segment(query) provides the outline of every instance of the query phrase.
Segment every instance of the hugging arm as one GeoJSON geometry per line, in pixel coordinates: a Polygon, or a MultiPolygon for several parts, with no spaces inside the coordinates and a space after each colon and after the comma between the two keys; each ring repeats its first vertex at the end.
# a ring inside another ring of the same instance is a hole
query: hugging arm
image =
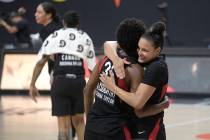
{"type": "MultiPolygon", "coordinates": [[[[135,114],[140,118],[150,116],[157,114],[161,112],[165,109],[168,108],[169,104],[169,99],[168,101],[167,95],[164,100],[161,102],[157,104],[152,105],[148,105],[144,106],[140,109],[133,109],[135,110],[135,114]]],[[[131,86],[130,91],[132,92],[136,92],[137,89],[140,83],[141,80],[142,82],[142,75],[140,71],[142,71],[140,70],[142,69],[138,70],[140,68],[136,67],[139,68],[135,70],[132,70],[132,68],[128,68],[128,75],[130,78],[130,84],[131,86]]]]}
{"type": "Polygon", "coordinates": [[[86,118],[88,113],[89,112],[91,107],[93,103],[94,96],[94,92],[96,88],[97,84],[99,81],[99,62],[94,68],[86,85],[84,89],[84,103],[86,118]]]}
{"type": "Polygon", "coordinates": [[[116,73],[117,77],[119,77],[121,79],[125,77],[125,74],[124,63],[129,63],[126,60],[122,59],[117,55],[117,50],[116,52],[118,44],[116,41],[106,41],[104,44],[104,52],[107,57],[111,60],[112,60],[114,67],[114,69],[116,73]]]}

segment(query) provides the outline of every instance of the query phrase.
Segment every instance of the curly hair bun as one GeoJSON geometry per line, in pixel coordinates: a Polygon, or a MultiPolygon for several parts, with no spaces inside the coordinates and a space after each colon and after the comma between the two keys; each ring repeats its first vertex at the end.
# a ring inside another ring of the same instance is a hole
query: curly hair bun
{"type": "Polygon", "coordinates": [[[156,34],[163,34],[166,29],[166,27],[165,23],[161,22],[158,22],[154,23],[151,27],[151,33],[156,34]]]}

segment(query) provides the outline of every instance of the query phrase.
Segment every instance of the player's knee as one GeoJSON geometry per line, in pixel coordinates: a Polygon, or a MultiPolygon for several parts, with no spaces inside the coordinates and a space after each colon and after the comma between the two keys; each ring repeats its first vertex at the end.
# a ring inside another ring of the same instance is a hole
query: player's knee
{"type": "Polygon", "coordinates": [[[84,116],[82,115],[76,115],[72,117],[72,120],[73,124],[75,127],[79,125],[80,124],[84,124],[84,116]]]}

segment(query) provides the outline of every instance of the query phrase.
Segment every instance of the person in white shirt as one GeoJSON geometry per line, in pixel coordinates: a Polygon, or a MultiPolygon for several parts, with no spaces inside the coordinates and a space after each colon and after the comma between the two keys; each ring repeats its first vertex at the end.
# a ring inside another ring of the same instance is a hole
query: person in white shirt
{"type": "Polygon", "coordinates": [[[52,54],[54,57],[55,65],[53,69],[53,77],[54,77],[51,89],[52,109],[52,115],[57,116],[58,120],[58,131],[59,129],[58,138],[60,140],[65,140],[69,139],[69,135],[68,131],[70,122],[71,120],[76,130],[77,135],[79,140],[84,140],[84,110],[83,93],[83,89],[85,85],[85,71],[83,66],[84,62],[82,61],[86,60],[88,65],[89,70],[93,70],[94,66],[96,65],[94,48],[93,43],[91,39],[88,34],[83,31],[78,29],[79,21],[79,17],[75,11],[69,11],[65,13],[63,21],[64,28],[56,31],[52,34],[44,41],[43,45],[38,54],[39,60],[35,66],[30,86],[30,90],[29,93],[32,99],[36,102],[36,98],[38,94],[38,91],[35,85],[35,83],[43,67],[52,54]]]}

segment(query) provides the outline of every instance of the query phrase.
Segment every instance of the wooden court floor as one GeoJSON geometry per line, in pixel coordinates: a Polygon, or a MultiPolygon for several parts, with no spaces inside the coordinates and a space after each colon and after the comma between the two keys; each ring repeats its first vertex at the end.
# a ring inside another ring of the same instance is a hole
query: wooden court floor
{"type": "MultiPolygon", "coordinates": [[[[35,103],[30,100],[28,96],[20,96],[22,95],[15,96],[11,96],[5,95],[1,97],[0,104],[0,140],[57,140],[57,129],[56,118],[51,116],[50,106],[50,96],[42,96],[38,99],[38,103],[35,103]]],[[[169,108],[165,112],[165,122],[166,128],[167,140],[210,140],[210,98],[196,100],[180,99],[173,100],[169,108]]]]}

